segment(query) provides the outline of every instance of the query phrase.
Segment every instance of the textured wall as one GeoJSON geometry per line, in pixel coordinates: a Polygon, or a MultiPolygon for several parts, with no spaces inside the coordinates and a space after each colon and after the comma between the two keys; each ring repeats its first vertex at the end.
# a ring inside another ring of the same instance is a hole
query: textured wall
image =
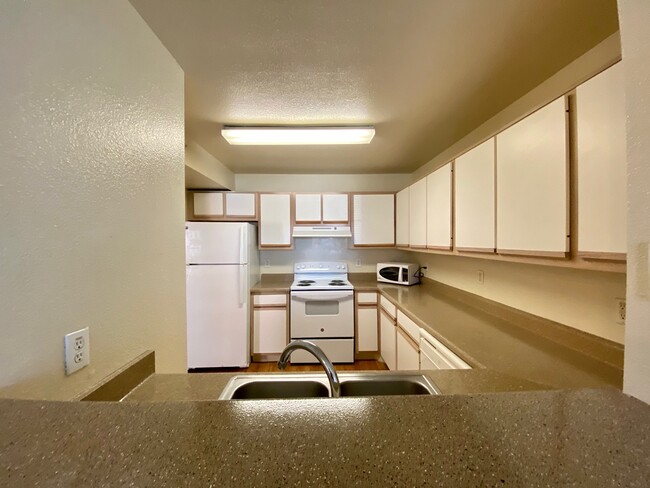
{"type": "Polygon", "coordinates": [[[650,217],[650,66],[647,62],[650,58],[650,2],[639,0],[619,0],[619,15],[620,19],[626,92],[628,172],[628,287],[624,391],[650,404],[650,273],[649,269],[650,217]]]}
{"type": "Polygon", "coordinates": [[[127,0],[12,1],[4,2],[0,22],[0,116],[3,128],[0,132],[0,297],[0,387],[2,396],[61,399],[73,397],[146,349],[156,349],[159,372],[181,372],[185,366],[183,187],[183,72],[127,0]],[[64,376],[63,335],[90,325],[91,365],[69,377],[64,376]]]}

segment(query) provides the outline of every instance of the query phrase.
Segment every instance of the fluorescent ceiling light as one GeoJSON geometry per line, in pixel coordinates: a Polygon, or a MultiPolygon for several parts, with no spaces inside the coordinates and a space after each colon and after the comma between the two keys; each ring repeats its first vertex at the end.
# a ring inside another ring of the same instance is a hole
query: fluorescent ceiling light
{"type": "Polygon", "coordinates": [[[374,136],[376,130],[371,126],[256,126],[224,126],[221,132],[223,137],[232,145],[320,145],[343,144],[368,144],[374,136]]]}

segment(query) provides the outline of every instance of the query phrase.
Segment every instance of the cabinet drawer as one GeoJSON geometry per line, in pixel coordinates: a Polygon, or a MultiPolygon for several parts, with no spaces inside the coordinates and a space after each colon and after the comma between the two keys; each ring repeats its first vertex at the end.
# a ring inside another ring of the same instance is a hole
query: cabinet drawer
{"type": "Polygon", "coordinates": [[[253,302],[255,306],[278,306],[287,304],[287,295],[281,294],[276,295],[254,295],[253,302]]]}
{"type": "Polygon", "coordinates": [[[415,322],[405,315],[401,310],[397,310],[397,322],[404,331],[418,344],[420,337],[420,327],[415,324],[415,322]]]}
{"type": "Polygon", "coordinates": [[[361,292],[357,293],[357,303],[361,305],[367,304],[371,304],[372,305],[377,304],[377,293],[375,292],[361,292]]]}
{"type": "Polygon", "coordinates": [[[394,319],[396,318],[397,310],[396,306],[385,297],[382,294],[380,297],[380,303],[383,309],[387,312],[390,317],[394,319]]]}

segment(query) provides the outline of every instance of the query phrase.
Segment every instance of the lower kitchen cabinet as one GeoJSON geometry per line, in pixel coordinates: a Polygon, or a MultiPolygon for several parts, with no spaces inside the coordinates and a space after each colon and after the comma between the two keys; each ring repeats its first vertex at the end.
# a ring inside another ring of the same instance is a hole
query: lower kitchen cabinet
{"type": "Polygon", "coordinates": [[[252,350],[253,354],[279,354],[288,343],[287,326],[287,312],[286,308],[261,308],[253,310],[253,331],[252,350]]]}
{"type": "Polygon", "coordinates": [[[416,370],[420,369],[419,345],[405,332],[399,327],[397,327],[396,343],[397,363],[397,370],[416,370]]]}
{"type": "Polygon", "coordinates": [[[253,302],[251,332],[251,351],[254,361],[272,361],[277,359],[289,341],[289,329],[288,298],[287,294],[264,294],[260,295],[253,295],[253,302]]]}
{"type": "Polygon", "coordinates": [[[376,353],[379,349],[378,326],[378,314],[376,306],[365,306],[357,308],[357,349],[358,353],[376,353]]]}
{"type": "Polygon", "coordinates": [[[397,355],[396,332],[396,327],[395,320],[390,317],[384,310],[380,310],[380,353],[382,358],[389,369],[393,371],[397,369],[397,355]]]}

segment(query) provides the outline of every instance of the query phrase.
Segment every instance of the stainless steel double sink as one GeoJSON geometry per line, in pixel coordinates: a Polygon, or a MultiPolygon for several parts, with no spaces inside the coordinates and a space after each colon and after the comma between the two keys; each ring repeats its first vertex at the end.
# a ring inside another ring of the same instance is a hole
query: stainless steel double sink
{"type": "MultiPolygon", "coordinates": [[[[329,383],[325,374],[301,374],[281,373],[279,374],[251,374],[235,376],[228,383],[221,394],[218,400],[253,399],[281,399],[330,397],[330,391],[329,383]]],[[[373,372],[347,373],[343,372],[338,374],[340,382],[340,397],[347,397],[386,396],[391,395],[435,395],[440,393],[437,387],[424,375],[413,373],[377,373],[373,372]]]]}

